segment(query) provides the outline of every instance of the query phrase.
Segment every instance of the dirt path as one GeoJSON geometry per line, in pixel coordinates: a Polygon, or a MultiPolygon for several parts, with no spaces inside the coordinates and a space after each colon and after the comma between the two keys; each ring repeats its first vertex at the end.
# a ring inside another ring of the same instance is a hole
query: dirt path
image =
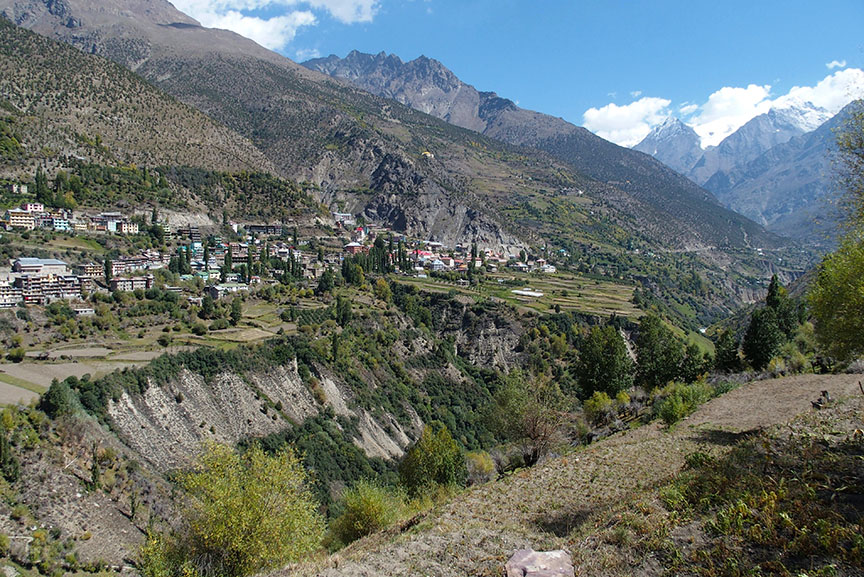
{"type": "Polygon", "coordinates": [[[499,575],[504,562],[517,548],[549,549],[565,546],[567,536],[576,528],[597,519],[632,494],[662,484],[682,469],[685,455],[697,450],[719,454],[729,449],[738,433],[784,424],[800,413],[812,410],[810,403],[825,389],[835,398],[861,394],[857,385],[861,375],[806,375],[751,383],[713,400],[670,431],[656,422],[610,438],[500,481],[473,488],[427,516],[417,527],[400,535],[394,532],[364,539],[328,558],[322,565],[295,568],[290,575],[357,576],[400,575],[499,575]]]}

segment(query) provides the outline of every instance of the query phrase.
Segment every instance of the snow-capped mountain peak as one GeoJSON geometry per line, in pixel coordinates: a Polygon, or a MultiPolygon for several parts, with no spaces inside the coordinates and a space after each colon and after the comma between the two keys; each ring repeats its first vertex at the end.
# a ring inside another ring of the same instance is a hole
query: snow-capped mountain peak
{"type": "Polygon", "coordinates": [[[654,127],[651,131],[634,149],[651,155],[680,172],[686,173],[698,159],[701,154],[701,149],[699,145],[699,137],[692,128],[683,123],[679,118],[669,116],[662,123],[654,127]]]}
{"type": "Polygon", "coordinates": [[[795,99],[790,99],[775,106],[771,111],[780,119],[798,128],[804,133],[813,131],[831,118],[834,115],[826,109],[815,105],[811,102],[806,102],[795,99]]]}

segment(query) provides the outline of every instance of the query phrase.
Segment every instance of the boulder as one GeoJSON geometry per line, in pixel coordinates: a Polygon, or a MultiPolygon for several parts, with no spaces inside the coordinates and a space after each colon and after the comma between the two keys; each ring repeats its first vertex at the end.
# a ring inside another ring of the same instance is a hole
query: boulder
{"type": "Polygon", "coordinates": [[[539,552],[529,549],[523,549],[515,552],[505,565],[506,577],[575,577],[571,556],[564,550],[558,550],[546,552],[539,552]]]}

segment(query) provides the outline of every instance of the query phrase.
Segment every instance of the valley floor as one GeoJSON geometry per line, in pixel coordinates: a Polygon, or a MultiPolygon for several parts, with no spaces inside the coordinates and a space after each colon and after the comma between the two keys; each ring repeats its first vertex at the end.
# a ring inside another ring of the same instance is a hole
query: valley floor
{"type": "MultiPolygon", "coordinates": [[[[665,571],[660,562],[598,538],[598,534],[620,522],[624,504],[640,503],[648,517],[659,509],[658,489],[683,470],[686,456],[697,451],[719,457],[728,453],[739,440],[763,431],[785,437],[795,430],[787,424],[797,416],[814,411],[810,403],[825,390],[853,415],[853,422],[862,421],[864,398],[858,386],[860,375],[804,375],[749,383],[704,405],[695,413],[669,430],[657,421],[545,462],[532,469],[520,471],[500,481],[474,487],[439,508],[386,533],[370,536],[319,562],[296,567],[278,575],[362,576],[393,575],[500,575],[505,561],[518,548],[542,550],[564,548],[572,553],[577,574],[630,575],[661,575],[665,571]]],[[[687,539],[682,538],[679,549],[687,549],[687,539]]]]}

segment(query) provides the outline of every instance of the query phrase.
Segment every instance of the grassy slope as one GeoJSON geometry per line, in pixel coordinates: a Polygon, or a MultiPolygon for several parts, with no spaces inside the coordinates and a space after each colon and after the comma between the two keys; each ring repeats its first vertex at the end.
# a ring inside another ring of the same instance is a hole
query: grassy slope
{"type": "MultiPolygon", "coordinates": [[[[687,456],[698,451],[722,461],[736,445],[757,434],[762,435],[755,445],[780,446],[789,433],[783,423],[811,410],[808,401],[817,398],[821,389],[828,389],[834,398],[854,397],[851,401],[835,403],[839,418],[829,411],[795,421],[802,437],[827,434],[826,446],[850,436],[854,428],[862,426],[862,403],[855,375],[829,376],[803,376],[751,383],[705,405],[685,421],[668,431],[656,422],[550,460],[533,469],[518,472],[502,480],[470,489],[448,503],[398,529],[366,538],[331,557],[292,573],[334,576],[376,574],[499,575],[504,562],[517,548],[530,547],[541,550],[563,547],[572,552],[579,574],[630,575],[661,575],[665,573],[743,574],[758,560],[746,538],[730,543],[730,536],[718,537],[708,529],[717,516],[711,511],[693,515],[663,505],[663,500],[685,477],[672,482],[684,469],[687,456]],[[718,548],[725,544],[727,553],[743,570],[729,573],[707,564],[716,561],[718,548]]],[[[862,562],[833,559],[816,551],[813,566],[835,562],[846,570],[838,574],[861,574],[862,562]]],[[[791,454],[789,474],[796,475],[795,467],[807,467],[791,454]]],[[[844,488],[851,500],[861,490],[859,477],[857,486],[844,488]]],[[[792,569],[795,559],[783,559],[792,569]]],[[[831,507],[827,500],[821,504],[828,511],[831,507]]]]}

